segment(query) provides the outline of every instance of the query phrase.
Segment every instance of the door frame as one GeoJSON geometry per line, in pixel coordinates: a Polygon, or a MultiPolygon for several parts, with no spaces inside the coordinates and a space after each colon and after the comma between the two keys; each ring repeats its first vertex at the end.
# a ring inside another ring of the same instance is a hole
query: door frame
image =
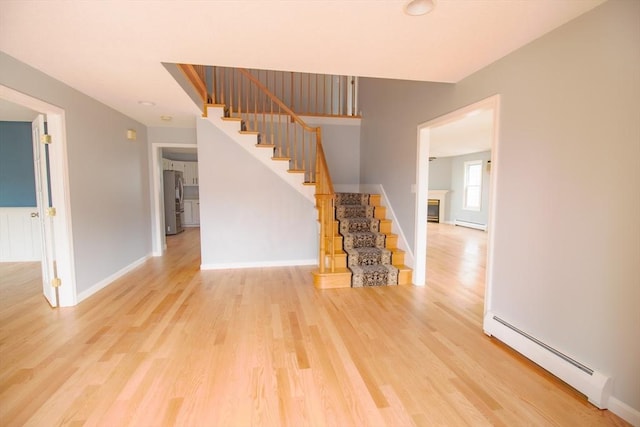
{"type": "Polygon", "coordinates": [[[491,300],[493,277],[493,265],[495,218],[495,210],[497,195],[496,190],[499,177],[499,129],[500,95],[497,94],[421,124],[417,128],[417,167],[416,202],[415,247],[414,284],[421,286],[426,285],[427,233],[427,207],[428,203],[430,134],[430,129],[439,126],[458,120],[472,111],[479,109],[489,109],[493,110],[492,152],[491,175],[487,232],[487,255],[485,293],[485,314],[488,309],[487,302],[491,300]]]}
{"type": "Polygon", "coordinates": [[[166,250],[166,240],[164,222],[164,196],[162,178],[163,165],[162,162],[162,148],[192,148],[197,150],[197,144],[189,143],[151,143],[150,164],[152,188],[152,247],[152,256],[162,256],[166,250]]]}
{"type": "MultiPolygon", "coordinates": [[[[56,214],[53,221],[54,243],[57,265],[57,272],[62,284],[59,289],[59,306],[64,307],[77,305],[77,299],[74,256],[73,247],[68,165],[66,133],[65,111],[61,108],[0,84],[0,98],[42,114],[46,117],[48,131],[52,138],[52,143],[49,150],[51,191],[52,197],[55,202],[56,214]]],[[[48,247],[45,243],[42,247],[48,247]]],[[[43,260],[47,258],[43,256],[43,260]]]]}

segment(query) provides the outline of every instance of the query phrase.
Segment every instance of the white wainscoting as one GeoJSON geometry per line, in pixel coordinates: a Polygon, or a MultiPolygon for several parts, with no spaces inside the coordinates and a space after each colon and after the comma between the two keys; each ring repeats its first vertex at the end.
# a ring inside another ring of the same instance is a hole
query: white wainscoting
{"type": "Polygon", "coordinates": [[[41,243],[39,217],[32,218],[31,213],[37,213],[37,207],[9,207],[7,208],[0,208],[0,262],[11,262],[40,261],[41,257],[41,243]]]}

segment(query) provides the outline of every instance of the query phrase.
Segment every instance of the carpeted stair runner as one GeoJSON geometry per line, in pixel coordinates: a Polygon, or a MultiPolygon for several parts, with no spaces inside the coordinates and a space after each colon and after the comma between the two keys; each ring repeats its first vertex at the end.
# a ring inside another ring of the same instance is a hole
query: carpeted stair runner
{"type": "Polygon", "coordinates": [[[343,237],[343,244],[344,250],[347,254],[347,267],[352,271],[352,287],[398,285],[398,269],[391,264],[391,253],[385,246],[385,235],[379,232],[380,221],[374,217],[375,207],[369,205],[369,194],[355,193],[336,193],[336,218],[339,222],[339,232],[343,237]]]}

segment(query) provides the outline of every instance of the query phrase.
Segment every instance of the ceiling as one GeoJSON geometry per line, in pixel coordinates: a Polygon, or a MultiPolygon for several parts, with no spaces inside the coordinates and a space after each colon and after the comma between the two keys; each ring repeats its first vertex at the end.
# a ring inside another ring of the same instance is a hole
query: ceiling
{"type": "Polygon", "coordinates": [[[478,109],[470,112],[456,120],[443,125],[430,128],[429,156],[437,158],[455,156],[492,150],[494,114],[493,109],[478,109]]]}
{"type": "Polygon", "coordinates": [[[10,102],[6,100],[0,99],[0,121],[31,122],[38,116],[37,112],[10,102]]]}
{"type": "Polygon", "coordinates": [[[456,82],[522,46],[598,5],[605,0],[438,0],[433,13],[419,17],[411,17],[402,13],[406,0],[328,0],[112,1],[45,1],[3,0],[0,4],[0,50],[34,67],[148,126],[193,127],[199,110],[161,64],[178,62],[427,81],[456,82]],[[161,115],[173,116],[171,123],[160,120],[161,115]],[[138,101],[153,101],[154,106],[143,106],[138,101]]]}

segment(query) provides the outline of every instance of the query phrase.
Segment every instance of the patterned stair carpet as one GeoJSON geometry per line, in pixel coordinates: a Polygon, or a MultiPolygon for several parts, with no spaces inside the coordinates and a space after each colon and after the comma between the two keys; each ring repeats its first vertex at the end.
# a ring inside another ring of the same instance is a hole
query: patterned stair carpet
{"type": "Polygon", "coordinates": [[[336,193],[336,218],[339,222],[339,231],[343,238],[343,246],[347,256],[347,267],[352,271],[352,287],[398,285],[398,269],[391,264],[391,253],[385,246],[385,235],[379,232],[380,221],[374,217],[375,207],[369,205],[369,194],[353,193],[336,193]]]}

